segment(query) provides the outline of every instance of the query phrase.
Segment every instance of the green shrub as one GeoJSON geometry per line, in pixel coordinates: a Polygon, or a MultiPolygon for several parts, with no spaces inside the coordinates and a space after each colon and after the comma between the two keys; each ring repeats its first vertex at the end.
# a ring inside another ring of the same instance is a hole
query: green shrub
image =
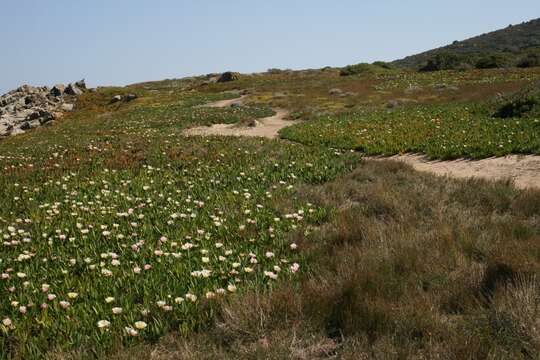
{"type": "Polygon", "coordinates": [[[424,72],[438,71],[445,70],[458,70],[463,68],[464,64],[468,64],[466,57],[462,56],[452,53],[438,53],[428,60],[424,66],[419,69],[419,71],[424,72]]]}
{"type": "Polygon", "coordinates": [[[478,69],[483,69],[502,68],[506,66],[507,64],[505,58],[499,55],[486,55],[488,56],[484,56],[477,60],[475,67],[478,69]]]}
{"type": "Polygon", "coordinates": [[[395,69],[395,66],[394,66],[390,63],[382,61],[377,61],[372,63],[373,66],[377,66],[382,68],[390,70],[395,69]]]}
{"type": "Polygon", "coordinates": [[[524,57],[519,60],[517,64],[517,67],[523,68],[538,67],[540,66],[540,54],[538,53],[531,53],[524,57]]]}
{"type": "MultiPolygon", "coordinates": [[[[347,76],[363,74],[379,74],[387,71],[390,69],[389,65],[381,66],[383,65],[377,64],[360,63],[353,65],[348,65],[340,70],[340,76],[347,76]]],[[[378,62],[381,63],[383,62],[378,62]]]]}
{"type": "Polygon", "coordinates": [[[540,115],[540,86],[538,83],[536,86],[530,87],[523,90],[507,98],[504,98],[498,108],[494,116],[500,118],[522,117],[534,115],[540,115]]]}

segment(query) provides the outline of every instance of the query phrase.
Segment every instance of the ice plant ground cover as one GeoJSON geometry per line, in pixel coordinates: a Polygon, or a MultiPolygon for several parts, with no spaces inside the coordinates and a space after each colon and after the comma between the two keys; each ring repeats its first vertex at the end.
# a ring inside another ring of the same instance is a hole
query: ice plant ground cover
{"type": "Polygon", "coordinates": [[[199,112],[196,121],[204,120],[204,113],[216,117],[216,121],[237,121],[236,110],[196,109],[188,96],[185,103],[162,106],[137,107],[103,120],[74,119],[76,129],[65,122],[50,138],[48,130],[28,134],[37,145],[25,148],[20,138],[0,143],[0,197],[2,201],[0,213],[0,267],[2,296],[0,300],[0,353],[28,358],[41,357],[48,349],[65,350],[82,347],[98,353],[115,343],[154,339],[172,330],[188,333],[211,315],[212,302],[248,287],[266,287],[276,280],[294,275],[303,265],[294,244],[285,242],[283,234],[321,217],[321,210],[308,203],[300,203],[292,213],[282,213],[274,204],[275,198],[292,195],[298,183],[322,183],[350,169],[358,156],[327,149],[309,149],[299,145],[254,139],[243,140],[186,138],[177,134],[181,127],[167,113],[185,120],[187,112],[199,112]],[[83,136],[79,132],[84,126],[87,130],[83,136]]]}
{"type": "Polygon", "coordinates": [[[432,159],[481,158],[511,154],[540,154],[540,118],[519,118],[507,119],[493,118],[490,113],[482,109],[477,109],[477,105],[473,103],[464,104],[417,105],[399,109],[390,109],[367,110],[332,116],[323,116],[316,120],[282,130],[283,136],[288,139],[312,145],[318,144],[345,149],[354,149],[372,155],[392,155],[402,153],[423,153],[432,159]]]}

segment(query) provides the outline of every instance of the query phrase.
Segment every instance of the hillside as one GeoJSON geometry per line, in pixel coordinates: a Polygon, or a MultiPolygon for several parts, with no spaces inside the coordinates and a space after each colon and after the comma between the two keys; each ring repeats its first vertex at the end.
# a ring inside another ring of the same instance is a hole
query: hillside
{"type": "Polygon", "coordinates": [[[439,48],[430,50],[419,54],[409,56],[394,62],[395,65],[408,68],[417,68],[426,63],[429,59],[437,54],[444,53],[449,53],[467,56],[473,56],[483,54],[512,54],[518,57],[525,56],[527,51],[533,48],[540,47],[540,19],[536,19],[517,25],[512,25],[502,29],[481,35],[462,41],[457,41],[452,44],[439,48]]]}
{"type": "MultiPolygon", "coordinates": [[[[540,284],[540,191],[508,181],[460,180],[419,173],[399,162],[368,158],[372,155],[422,153],[434,159],[481,158],[523,153],[540,164],[540,104],[540,68],[425,72],[369,70],[373,67],[356,66],[344,77],[335,69],[207,76],[142,83],[125,87],[88,89],[77,97],[74,109],[51,124],[0,140],[0,359],[287,359],[386,358],[386,354],[398,354],[403,358],[474,358],[527,359],[539,352],[540,284]],[[274,126],[272,133],[257,137],[226,137],[213,135],[253,133],[265,125],[274,126]]],[[[538,183],[539,164],[531,178],[538,183]]]]}

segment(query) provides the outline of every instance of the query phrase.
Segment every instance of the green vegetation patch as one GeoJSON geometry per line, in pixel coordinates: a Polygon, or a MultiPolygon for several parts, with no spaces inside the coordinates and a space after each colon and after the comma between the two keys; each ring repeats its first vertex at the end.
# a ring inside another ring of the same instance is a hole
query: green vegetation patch
{"type": "Polygon", "coordinates": [[[326,116],[282,130],[282,134],[285,138],[307,144],[329,146],[339,148],[359,150],[368,154],[377,154],[390,155],[409,152],[424,153],[431,158],[448,159],[461,157],[480,158],[516,153],[531,153],[540,154],[540,118],[512,118],[506,119],[494,118],[491,113],[482,106],[457,104],[446,104],[444,105],[427,105],[411,106],[390,110],[368,110],[334,116],[326,116]]]}

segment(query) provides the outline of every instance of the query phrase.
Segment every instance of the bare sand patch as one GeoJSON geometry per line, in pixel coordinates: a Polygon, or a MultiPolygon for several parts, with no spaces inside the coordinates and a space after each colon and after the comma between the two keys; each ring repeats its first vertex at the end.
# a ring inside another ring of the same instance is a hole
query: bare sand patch
{"type": "Polygon", "coordinates": [[[272,116],[260,119],[254,120],[253,126],[240,126],[237,124],[215,124],[211,126],[205,126],[188,129],[184,133],[188,135],[213,136],[211,135],[226,136],[239,136],[256,137],[277,138],[280,130],[297,122],[293,121],[285,120],[289,112],[283,109],[273,109],[277,113],[272,116]]]}
{"type": "Polygon", "coordinates": [[[412,166],[415,170],[432,173],[438,175],[459,178],[480,178],[490,180],[512,180],[517,188],[525,189],[528,188],[540,188],[540,156],[530,155],[513,155],[475,160],[460,159],[451,161],[430,161],[424,155],[408,154],[383,158],[381,157],[375,158],[379,160],[386,159],[400,161],[406,163],[412,166]]]}

